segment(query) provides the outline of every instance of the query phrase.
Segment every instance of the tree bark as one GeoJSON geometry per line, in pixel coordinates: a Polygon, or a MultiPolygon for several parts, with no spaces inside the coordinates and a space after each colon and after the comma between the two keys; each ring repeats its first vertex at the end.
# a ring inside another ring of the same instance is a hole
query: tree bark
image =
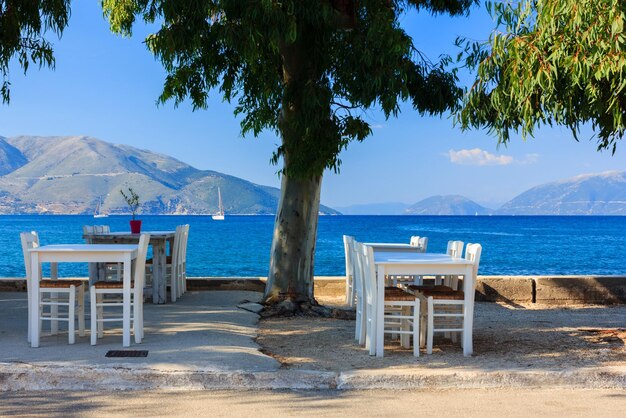
{"type": "Polygon", "coordinates": [[[284,307],[288,310],[299,310],[301,305],[317,305],[313,291],[314,260],[319,212],[321,185],[322,176],[314,176],[304,179],[293,178],[283,173],[281,187],[281,195],[275,221],[269,274],[266,286],[265,299],[266,304],[278,304],[285,302],[284,307]]]}

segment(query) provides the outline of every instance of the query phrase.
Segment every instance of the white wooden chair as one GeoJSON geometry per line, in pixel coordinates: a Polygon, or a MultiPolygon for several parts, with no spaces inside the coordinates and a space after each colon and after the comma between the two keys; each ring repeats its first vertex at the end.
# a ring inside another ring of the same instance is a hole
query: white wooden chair
{"type": "Polygon", "coordinates": [[[366,336],[367,322],[366,305],[364,291],[364,278],[361,264],[358,260],[357,246],[360,245],[350,236],[344,236],[344,241],[347,246],[347,252],[346,256],[349,258],[352,284],[354,293],[353,304],[355,308],[356,315],[355,332],[355,339],[360,345],[364,345],[366,336]]]}
{"type": "MultiPolygon", "coordinates": [[[[421,284],[422,276],[399,276],[393,275],[387,277],[388,283],[395,287],[406,286],[412,284],[421,284]]],[[[416,247],[416,252],[423,253],[427,251],[428,243],[428,237],[412,236],[410,240],[410,244],[412,247],[416,247]]]]}
{"type": "MultiPolygon", "coordinates": [[[[96,345],[97,339],[103,336],[105,322],[120,322],[124,321],[123,316],[110,316],[105,315],[104,309],[111,307],[122,307],[123,286],[122,282],[99,281],[91,285],[90,289],[91,311],[91,345],[96,345]],[[109,300],[104,298],[105,295],[113,295],[117,298],[109,300]]],[[[130,318],[136,343],[141,343],[144,334],[143,325],[143,293],[144,287],[146,255],[150,238],[150,234],[141,234],[138,246],[138,253],[134,265],[131,284],[131,307],[130,318]]]]}
{"type": "MultiPolygon", "coordinates": [[[[68,322],[68,344],[75,344],[75,328],[76,314],[78,314],[79,335],[84,337],[85,333],[84,294],[85,287],[83,280],[41,280],[38,307],[39,326],[41,330],[42,321],[50,321],[51,335],[58,334],[58,321],[68,322]],[[61,317],[58,307],[67,307],[67,316],[61,317]],[[65,300],[59,299],[63,295],[68,295],[65,300]],[[49,307],[49,312],[44,312],[44,307],[49,307]]],[[[41,268],[38,266],[32,266],[29,249],[40,247],[38,234],[33,231],[20,234],[26,273],[29,319],[32,296],[32,267],[41,268]]],[[[30,318],[28,323],[28,343],[30,340],[30,318]]]]}
{"type": "MultiPolygon", "coordinates": [[[[465,319],[464,314],[464,304],[465,292],[460,290],[423,289],[416,294],[421,298],[422,306],[422,317],[427,322],[426,327],[426,346],[428,355],[432,353],[434,333],[442,333],[446,334],[451,333],[461,333],[462,336],[465,319]]],[[[475,285],[482,249],[481,244],[467,244],[465,259],[472,261],[474,264],[473,269],[474,283],[475,285]]],[[[472,292],[476,290],[471,289],[472,292]]]]}
{"type": "Polygon", "coordinates": [[[354,278],[354,270],[353,257],[354,237],[346,235],[343,235],[344,248],[345,258],[345,265],[346,277],[345,281],[346,293],[346,298],[345,303],[350,307],[355,307],[355,300],[356,296],[354,278]]]}
{"type": "Polygon", "coordinates": [[[412,236],[410,240],[410,245],[416,247],[417,247],[419,252],[425,252],[427,251],[428,243],[428,237],[412,236]]]}
{"type": "Polygon", "coordinates": [[[376,339],[384,339],[384,334],[400,334],[402,348],[410,348],[410,337],[413,336],[413,356],[419,356],[420,326],[420,300],[414,295],[395,287],[385,287],[384,306],[377,306],[377,296],[376,275],[373,248],[362,244],[357,244],[357,252],[363,273],[366,306],[365,310],[367,317],[366,346],[369,350],[370,355],[376,355],[377,342],[373,341],[371,337],[376,326],[376,313],[378,309],[382,309],[386,312],[391,308],[401,308],[401,313],[394,312],[390,315],[384,315],[383,335],[376,335],[376,339]]]}
{"type": "MultiPolygon", "coordinates": [[[[173,243],[170,249],[171,254],[166,258],[165,280],[169,280],[171,301],[175,302],[182,294],[186,292],[186,258],[189,229],[189,224],[177,226],[173,243]]],[[[151,280],[153,265],[153,259],[146,260],[146,274],[151,280]]]]}
{"type": "MultiPolygon", "coordinates": [[[[98,272],[98,263],[89,263],[88,269],[90,278],[96,277],[96,281],[104,279],[105,280],[114,280],[121,281],[122,275],[122,263],[107,263],[101,264],[101,268],[103,268],[102,273],[98,272]],[[105,275],[103,277],[99,277],[100,273],[105,275]]],[[[110,233],[110,227],[107,225],[83,225],[83,235],[106,233],[110,233]]],[[[89,244],[93,243],[90,238],[85,238],[85,242],[89,244]]]]}

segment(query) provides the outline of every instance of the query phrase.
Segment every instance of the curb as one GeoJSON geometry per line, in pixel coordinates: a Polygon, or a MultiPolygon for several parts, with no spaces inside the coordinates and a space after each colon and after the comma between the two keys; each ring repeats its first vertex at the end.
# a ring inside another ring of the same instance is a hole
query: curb
{"type": "Polygon", "coordinates": [[[249,372],[241,371],[227,372],[205,371],[167,371],[151,369],[69,367],[6,363],[0,363],[0,391],[26,391],[69,390],[100,391],[125,390],[236,390],[268,389],[307,390],[439,389],[518,388],[571,388],[604,389],[611,388],[626,389],[626,366],[567,370],[561,371],[529,371],[525,370],[467,371],[458,372],[435,370],[406,370],[330,372],[307,370],[281,370],[274,372],[249,372]]]}

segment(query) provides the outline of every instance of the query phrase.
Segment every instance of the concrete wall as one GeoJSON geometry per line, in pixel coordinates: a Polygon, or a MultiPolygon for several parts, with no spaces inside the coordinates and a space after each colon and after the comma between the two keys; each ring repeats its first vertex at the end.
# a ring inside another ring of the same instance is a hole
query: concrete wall
{"type": "MultiPolygon", "coordinates": [[[[526,304],[533,303],[548,305],[607,304],[626,303],[626,276],[479,276],[476,288],[476,301],[485,301],[526,304]]],[[[265,286],[265,277],[206,277],[204,278],[189,278],[188,285],[190,290],[242,290],[263,291],[265,286]]],[[[320,296],[335,297],[343,296],[345,292],[345,282],[343,276],[324,276],[315,278],[315,293],[320,296]]],[[[25,281],[18,279],[0,279],[0,291],[25,291],[25,281]]]]}

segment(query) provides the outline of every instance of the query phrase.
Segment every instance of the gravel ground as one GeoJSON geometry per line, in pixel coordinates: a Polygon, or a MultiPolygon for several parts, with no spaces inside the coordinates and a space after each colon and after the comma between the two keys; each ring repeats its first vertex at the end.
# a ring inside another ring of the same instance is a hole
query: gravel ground
{"type": "MultiPolygon", "coordinates": [[[[626,306],[584,306],[563,308],[477,303],[475,308],[474,355],[470,358],[464,358],[460,346],[443,338],[435,339],[434,354],[429,356],[424,353],[419,359],[412,356],[411,350],[402,349],[396,341],[386,340],[384,359],[371,358],[366,351],[354,341],[354,321],[345,320],[310,318],[294,318],[266,319],[261,321],[257,342],[262,346],[265,353],[271,355],[281,362],[283,368],[334,371],[344,371],[366,369],[439,368],[456,368],[460,370],[493,370],[506,369],[541,370],[559,370],[575,368],[614,366],[626,366],[626,306]]],[[[329,304],[337,301],[319,301],[329,304]]]]}

